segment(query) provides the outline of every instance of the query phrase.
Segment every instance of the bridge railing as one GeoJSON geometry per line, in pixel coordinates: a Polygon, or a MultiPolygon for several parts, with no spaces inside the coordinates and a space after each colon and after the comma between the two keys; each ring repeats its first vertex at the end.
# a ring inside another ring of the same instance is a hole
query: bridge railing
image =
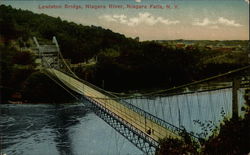
{"type": "Polygon", "coordinates": [[[169,123],[162,119],[161,119],[146,111],[128,102],[123,98],[121,97],[120,99],[119,97],[108,92],[90,83],[72,75],[62,70],[58,70],[60,71],[75,79],[80,81],[86,85],[104,94],[108,98],[101,98],[90,96],[85,96],[88,97],[105,100],[114,100],[121,104],[137,113],[138,113],[147,119],[150,120],[155,123],[160,125],[160,126],[164,127],[173,133],[179,136],[180,134],[184,132],[188,134],[192,137],[199,140],[202,137],[198,137],[191,133],[189,133],[185,130],[179,127],[173,125],[169,123]]]}
{"type": "MultiPolygon", "coordinates": [[[[130,131],[133,132],[141,138],[151,144],[153,147],[157,148],[158,146],[158,142],[156,141],[152,138],[148,136],[143,132],[139,129],[132,125],[123,118],[119,116],[112,112],[108,109],[96,101],[92,99],[94,98],[85,97],[88,99],[88,100],[95,103],[95,106],[103,110],[109,114],[110,115],[115,117],[113,118],[120,122],[122,122],[124,126],[132,130],[130,131]]],[[[137,140],[139,140],[138,138],[137,140]]]]}
{"type": "Polygon", "coordinates": [[[139,113],[140,114],[146,118],[158,124],[163,127],[164,127],[169,130],[173,133],[179,136],[181,132],[182,133],[186,133],[190,135],[192,137],[199,140],[203,138],[199,137],[198,137],[193,134],[188,132],[184,129],[177,127],[171,124],[160,118],[159,118],[148,112],[147,112],[144,110],[122,99],[118,99],[119,103],[123,104],[124,105],[130,109],[131,109],[135,112],[139,113]]]}
{"type": "Polygon", "coordinates": [[[111,97],[113,99],[114,98],[118,98],[118,96],[116,96],[113,94],[112,94],[105,90],[90,83],[84,80],[79,78],[80,77],[76,77],[72,75],[71,74],[64,71],[65,70],[59,69],[57,67],[56,71],[57,70],[64,73],[65,74],[77,80],[90,87],[95,89],[96,90],[97,90],[102,93],[109,97],[111,97]]]}

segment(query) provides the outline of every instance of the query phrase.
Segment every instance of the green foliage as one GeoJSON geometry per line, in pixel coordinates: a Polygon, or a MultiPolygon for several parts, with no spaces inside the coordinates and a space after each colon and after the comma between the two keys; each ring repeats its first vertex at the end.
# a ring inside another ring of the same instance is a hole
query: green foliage
{"type": "Polygon", "coordinates": [[[12,60],[13,56],[18,52],[16,50],[7,48],[2,46],[0,46],[0,53],[1,57],[0,61],[1,65],[0,64],[1,74],[1,81],[0,79],[1,85],[5,83],[5,84],[8,83],[8,80],[13,69],[13,65],[12,60]]]}
{"type": "Polygon", "coordinates": [[[12,94],[21,90],[22,89],[24,80],[33,72],[34,72],[34,67],[35,67],[32,54],[29,52],[22,52],[15,50],[17,49],[7,47],[5,46],[0,46],[0,51],[1,57],[0,61],[1,69],[0,68],[1,76],[0,84],[1,86],[1,93],[2,97],[1,98],[1,102],[10,98],[11,94],[12,94]]]}
{"type": "MultiPolygon", "coordinates": [[[[249,134],[250,128],[250,111],[248,107],[244,118],[232,119],[226,119],[221,123],[220,127],[214,128],[213,133],[207,140],[201,142],[200,145],[195,141],[192,140],[188,134],[181,135],[185,138],[181,139],[172,139],[166,138],[160,141],[160,149],[155,153],[158,155],[173,154],[195,154],[214,155],[218,155],[222,154],[229,155],[242,155],[250,153],[250,132],[249,134]]],[[[202,125],[204,132],[211,131],[210,125],[202,125]]]]}
{"type": "Polygon", "coordinates": [[[0,8],[0,22],[1,26],[0,33],[6,40],[9,44],[9,40],[12,39],[22,38],[23,40],[27,40],[27,36],[31,37],[35,36],[38,38],[43,38],[43,40],[51,40],[52,36],[56,36],[59,42],[63,55],[67,58],[71,58],[73,63],[81,62],[85,59],[89,59],[96,55],[99,51],[113,47],[112,48],[116,49],[116,47],[124,50],[128,48],[127,45],[136,44],[136,40],[125,38],[125,36],[100,27],[92,26],[84,26],[76,24],[72,22],[62,21],[59,17],[55,18],[48,16],[44,14],[35,14],[29,11],[18,10],[14,9],[9,6],[1,5],[0,8]]]}
{"type": "Polygon", "coordinates": [[[13,72],[13,68],[12,59],[13,55],[15,55],[16,51],[14,50],[9,49],[2,46],[0,46],[0,57],[1,55],[0,62],[0,71],[1,75],[0,76],[0,85],[1,91],[0,89],[1,94],[0,95],[1,95],[0,99],[1,99],[0,103],[1,103],[5,102],[3,101],[10,97],[11,93],[16,90],[12,90],[14,89],[10,88],[11,84],[11,81],[9,80],[13,72]]]}
{"type": "Polygon", "coordinates": [[[205,144],[204,147],[204,154],[226,154],[235,155],[246,154],[250,152],[250,111],[248,110],[246,114],[244,119],[241,118],[237,119],[226,120],[221,124],[219,133],[214,133],[205,144]]]}
{"type": "Polygon", "coordinates": [[[32,103],[39,102],[62,102],[62,101],[66,102],[71,100],[72,98],[68,93],[47,77],[39,72],[35,72],[34,56],[29,51],[23,52],[17,51],[17,50],[8,46],[0,46],[0,51],[1,57],[0,62],[1,69],[0,67],[1,77],[0,83],[1,89],[1,99],[0,103],[7,103],[7,100],[12,100],[11,95],[18,92],[24,96],[21,100],[25,100],[28,102],[34,102],[32,103]]]}
{"type": "Polygon", "coordinates": [[[44,74],[40,72],[33,72],[25,81],[23,91],[23,100],[26,100],[27,102],[36,103],[43,103],[68,102],[72,100],[73,100],[72,96],[58,85],[44,74]]]}
{"type": "Polygon", "coordinates": [[[31,54],[33,53],[26,51],[22,52],[17,52],[16,55],[13,56],[13,60],[12,60],[13,62],[11,63],[22,65],[33,65],[34,67],[35,56],[31,54]]]}
{"type": "MultiPolygon", "coordinates": [[[[103,50],[101,50],[98,56],[100,57],[104,56],[102,57],[108,57],[115,58],[120,56],[120,52],[115,50],[111,48],[103,50]]],[[[101,59],[105,59],[107,58],[103,58],[101,59]]]]}
{"type": "Polygon", "coordinates": [[[160,150],[159,148],[156,152],[156,155],[185,155],[198,154],[199,152],[199,144],[186,133],[186,131],[185,131],[180,135],[184,137],[183,139],[177,139],[167,138],[160,140],[160,150]]]}

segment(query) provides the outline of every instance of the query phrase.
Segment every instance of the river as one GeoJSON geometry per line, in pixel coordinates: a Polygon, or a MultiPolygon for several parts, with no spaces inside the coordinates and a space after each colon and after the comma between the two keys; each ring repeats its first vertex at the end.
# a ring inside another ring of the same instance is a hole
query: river
{"type": "MultiPolygon", "coordinates": [[[[93,113],[83,101],[83,103],[65,104],[0,104],[0,143],[0,155],[4,154],[9,155],[141,155],[143,153],[107,124],[93,113]]],[[[147,99],[140,99],[133,98],[127,101],[164,120],[178,127],[183,127],[189,132],[201,134],[204,130],[194,121],[199,121],[203,123],[211,122],[217,126],[225,117],[230,118],[232,114],[232,89],[224,89],[207,92],[203,92],[165,97],[159,97],[147,99]]],[[[241,107],[244,106],[244,90],[240,88],[238,97],[239,105],[239,111],[241,114],[241,107]]],[[[200,135],[203,137],[209,136],[207,135],[200,135]]]]}
{"type": "Polygon", "coordinates": [[[143,153],[98,117],[82,103],[74,104],[0,104],[0,154],[7,155],[141,155],[143,153]]]}

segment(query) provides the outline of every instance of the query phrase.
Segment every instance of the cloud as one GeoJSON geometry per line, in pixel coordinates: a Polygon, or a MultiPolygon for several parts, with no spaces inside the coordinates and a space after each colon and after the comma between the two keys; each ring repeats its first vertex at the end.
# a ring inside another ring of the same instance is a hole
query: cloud
{"type": "Polygon", "coordinates": [[[119,22],[123,24],[127,22],[127,16],[123,14],[119,15],[113,15],[113,18],[116,19],[116,22],[119,22]]]}
{"type": "Polygon", "coordinates": [[[192,24],[192,25],[199,26],[203,26],[212,25],[216,23],[211,21],[207,18],[204,18],[201,22],[199,19],[195,19],[193,23],[192,24]]]}
{"type": "Polygon", "coordinates": [[[105,20],[109,22],[116,22],[117,20],[111,16],[109,15],[104,15],[100,17],[98,17],[105,20]]]}
{"type": "Polygon", "coordinates": [[[214,27],[218,28],[219,25],[230,26],[234,27],[238,27],[242,26],[241,24],[237,23],[233,20],[228,19],[223,17],[219,17],[218,19],[213,21],[208,19],[209,18],[204,18],[201,22],[199,19],[195,19],[192,24],[192,25],[197,26],[209,26],[211,29],[211,27],[216,28],[214,27]]]}
{"type": "Polygon", "coordinates": [[[104,15],[99,17],[99,19],[106,20],[104,21],[110,22],[114,22],[127,25],[130,26],[136,26],[140,24],[144,24],[147,25],[152,26],[159,23],[166,25],[174,25],[180,23],[180,21],[176,20],[171,20],[164,18],[160,16],[156,17],[151,14],[151,13],[146,12],[144,13],[140,13],[133,17],[127,17],[127,16],[123,14],[117,15],[116,14],[112,15],[104,15]]]}
{"type": "Polygon", "coordinates": [[[231,20],[221,17],[218,18],[218,23],[229,26],[239,27],[242,26],[241,24],[237,23],[233,20],[231,20]]]}

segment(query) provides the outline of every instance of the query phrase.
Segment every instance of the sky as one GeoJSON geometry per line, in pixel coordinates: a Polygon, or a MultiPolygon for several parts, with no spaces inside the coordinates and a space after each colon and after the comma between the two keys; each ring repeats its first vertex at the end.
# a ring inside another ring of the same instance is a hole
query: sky
{"type": "Polygon", "coordinates": [[[111,29],[112,31],[120,33],[133,38],[138,37],[142,40],[173,40],[177,39],[198,40],[249,40],[249,0],[56,0],[1,0],[2,4],[10,5],[15,8],[19,8],[31,11],[37,13],[43,13],[55,17],[59,17],[64,20],[71,21],[79,24],[100,26],[106,29],[111,29]],[[109,8],[110,5],[120,6],[120,8],[109,8]],[[55,6],[60,8],[52,8],[55,6]]]}

